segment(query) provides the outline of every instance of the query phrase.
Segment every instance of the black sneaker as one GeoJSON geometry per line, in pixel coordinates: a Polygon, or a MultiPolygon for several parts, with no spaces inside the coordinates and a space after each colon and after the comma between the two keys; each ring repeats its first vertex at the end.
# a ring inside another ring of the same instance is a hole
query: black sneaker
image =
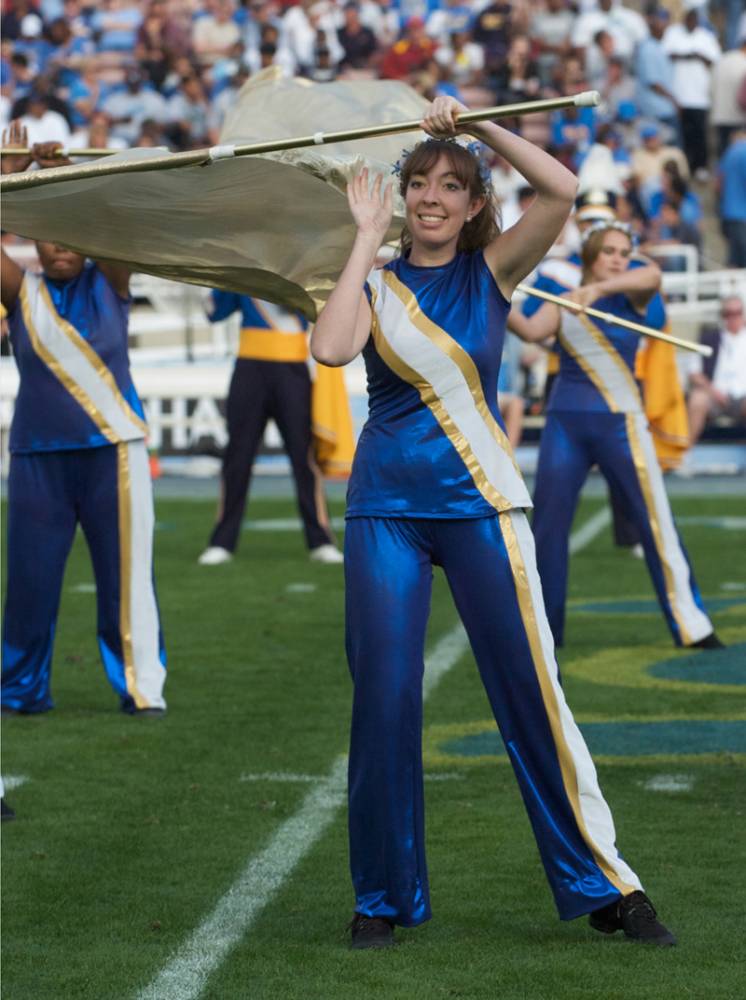
{"type": "Polygon", "coordinates": [[[356,912],[349,926],[351,934],[351,949],[377,949],[391,947],[395,944],[393,923],[384,917],[369,917],[356,912]]]}
{"type": "Polygon", "coordinates": [[[689,648],[708,649],[724,649],[728,647],[721,641],[714,631],[712,633],[700,640],[692,644],[689,648]]]}
{"type": "Polygon", "coordinates": [[[656,910],[646,895],[640,891],[635,891],[617,901],[590,914],[589,921],[592,928],[609,935],[621,929],[626,937],[646,943],[654,944],[661,947],[668,947],[677,944],[673,934],[657,920],[656,910]]]}
{"type": "Polygon", "coordinates": [[[0,821],[7,821],[15,819],[15,811],[9,806],[4,797],[0,799],[0,821]]]}

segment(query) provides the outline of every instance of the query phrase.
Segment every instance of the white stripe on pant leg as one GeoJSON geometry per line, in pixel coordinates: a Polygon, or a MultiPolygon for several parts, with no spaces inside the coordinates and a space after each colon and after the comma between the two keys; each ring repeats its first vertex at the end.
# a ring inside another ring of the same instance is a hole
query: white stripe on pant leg
{"type": "MultiPolygon", "coordinates": [[[[534,539],[523,511],[512,510],[500,518],[508,518],[512,527],[530,598],[533,623],[523,620],[528,629],[535,624],[540,645],[540,662],[534,662],[554,738],[564,780],[567,768],[575,779],[577,792],[565,782],[565,790],[575,811],[581,832],[603,871],[623,894],[641,888],[640,880],[619,855],[615,845],[616,835],[612,815],[599,787],[596,770],[584,739],[567,704],[558,676],[553,639],[545,612],[541,585],[536,565],[534,539]],[[542,673],[546,683],[542,684],[542,673]]],[[[516,587],[522,582],[516,579],[516,587]]]]}
{"type": "Polygon", "coordinates": [[[141,440],[128,443],[130,479],[129,499],[130,507],[130,529],[129,552],[125,552],[123,539],[121,557],[129,559],[131,648],[137,690],[147,702],[148,707],[166,707],[162,694],[166,673],[159,654],[159,617],[153,582],[152,560],[154,523],[153,493],[146,444],[141,440]]]}
{"type": "Polygon", "coordinates": [[[631,448],[641,490],[647,507],[657,551],[662,565],[667,594],[672,613],[680,629],[682,641],[686,644],[696,642],[710,634],[714,630],[711,621],[695,602],[690,583],[690,568],[684,555],[675,525],[663,478],[645,416],[629,414],[627,418],[627,426],[631,448]]]}

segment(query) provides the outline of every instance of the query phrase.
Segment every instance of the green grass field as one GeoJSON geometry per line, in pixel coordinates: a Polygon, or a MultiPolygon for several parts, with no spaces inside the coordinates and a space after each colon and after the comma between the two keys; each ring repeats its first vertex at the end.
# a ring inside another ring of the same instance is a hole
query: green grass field
{"type": "MultiPolygon", "coordinates": [[[[261,876],[269,901],[227,949],[217,932],[198,940],[199,985],[191,989],[179,978],[185,942],[210,917],[244,870],[281,832],[345,750],[351,692],[343,650],[342,569],[310,564],[296,532],[246,532],[238,558],[228,566],[203,568],[195,564],[214,512],[211,501],[159,501],[156,568],[169,661],[168,714],[162,721],[121,716],[97,657],[92,575],[84,545],[77,541],[66,575],[53,675],[55,712],[3,721],[3,775],[26,779],[7,794],[18,818],[3,827],[2,996],[8,1000],[186,1000],[307,1000],[618,1000],[735,1000],[743,996],[744,835],[746,735],[746,557],[743,497],[675,500],[674,509],[719,633],[733,647],[726,653],[675,652],[656,607],[644,565],[612,545],[608,527],[573,559],[568,642],[559,659],[569,700],[597,756],[602,786],[615,814],[619,845],[680,942],[664,952],[593,933],[584,921],[558,922],[515,782],[496,739],[471,655],[463,654],[428,698],[425,721],[429,860],[435,919],[415,931],[400,931],[394,952],[352,953],[344,931],[352,911],[344,808],[325,800],[330,821],[308,849],[282,880],[261,876]],[[175,972],[170,984],[157,976],[167,967],[175,972]]],[[[442,577],[436,577],[430,645],[452,630],[457,619],[442,577]]],[[[292,502],[254,501],[250,514],[255,519],[293,516],[292,502]]],[[[577,517],[580,525],[601,507],[600,501],[586,500],[577,517]]],[[[233,891],[233,914],[246,906],[233,891]]]]}

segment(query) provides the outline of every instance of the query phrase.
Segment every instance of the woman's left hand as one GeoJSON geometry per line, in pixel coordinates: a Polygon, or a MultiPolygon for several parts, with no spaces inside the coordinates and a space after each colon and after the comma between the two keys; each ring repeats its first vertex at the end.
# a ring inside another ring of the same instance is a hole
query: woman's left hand
{"type": "Polygon", "coordinates": [[[451,138],[461,132],[466,130],[467,126],[461,127],[457,126],[457,118],[460,113],[468,111],[467,107],[453,97],[444,95],[436,98],[427,109],[423,117],[422,129],[435,139],[444,139],[451,138]]]}
{"type": "Polygon", "coordinates": [[[602,297],[602,293],[597,283],[590,283],[564,293],[561,297],[584,307],[591,306],[593,302],[602,297]]]}

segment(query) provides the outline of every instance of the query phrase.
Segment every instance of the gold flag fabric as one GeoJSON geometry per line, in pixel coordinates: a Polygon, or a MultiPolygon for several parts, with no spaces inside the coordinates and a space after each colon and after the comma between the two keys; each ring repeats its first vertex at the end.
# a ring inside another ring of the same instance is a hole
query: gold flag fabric
{"type": "MultiPolygon", "coordinates": [[[[422,137],[420,133],[402,134],[215,161],[205,165],[72,180],[3,194],[3,228],[24,237],[57,242],[92,258],[125,264],[134,271],[253,295],[301,311],[312,321],[334,284],[348,256],[355,233],[344,190],[347,180],[365,166],[388,177],[402,150],[422,137]]],[[[242,89],[220,135],[220,145],[246,143],[419,119],[427,102],[407,85],[391,81],[339,81],[321,84],[280,76],[274,67],[250,79],[242,89]]],[[[163,156],[163,150],[132,149],[105,160],[163,156]]],[[[400,199],[388,238],[395,241],[403,224],[400,199]]]]}

